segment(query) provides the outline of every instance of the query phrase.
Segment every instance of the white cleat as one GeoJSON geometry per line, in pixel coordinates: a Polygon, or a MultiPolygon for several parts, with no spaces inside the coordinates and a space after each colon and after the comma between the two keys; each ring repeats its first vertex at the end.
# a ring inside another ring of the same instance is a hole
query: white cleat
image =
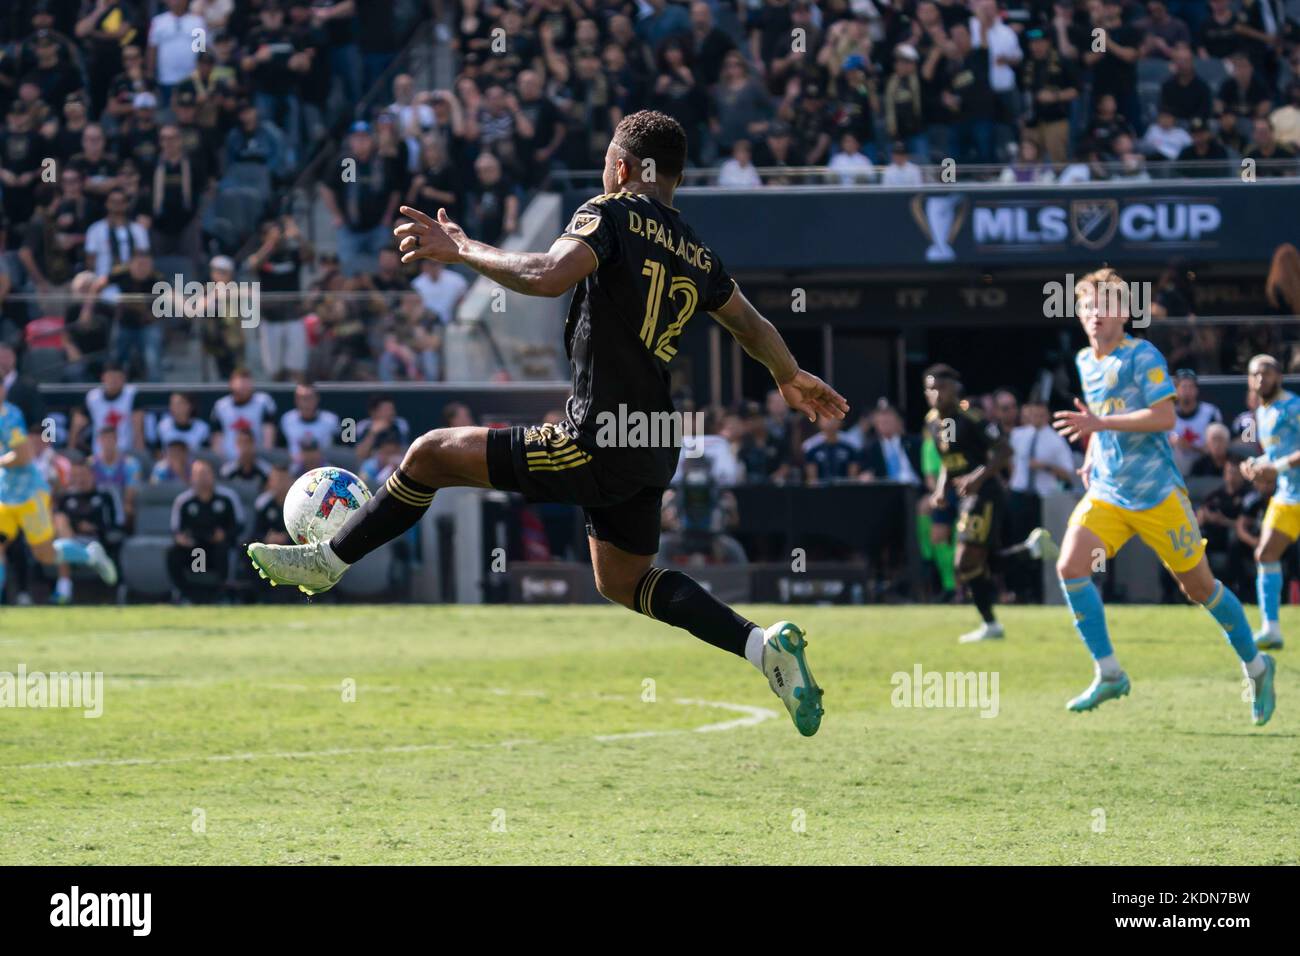
{"type": "Polygon", "coordinates": [[[1253,639],[1257,648],[1261,650],[1279,650],[1283,648],[1284,643],[1280,627],[1276,625],[1271,625],[1254,634],[1253,639]]]}
{"type": "Polygon", "coordinates": [[[97,573],[105,585],[111,587],[116,585],[119,579],[117,567],[102,545],[97,541],[91,541],[86,545],[91,566],[97,573]]]}
{"type": "Polygon", "coordinates": [[[1036,527],[1028,536],[1025,542],[1026,549],[1033,559],[1039,560],[1054,561],[1059,555],[1059,549],[1050,532],[1044,528],[1036,527]]]}
{"type": "Polygon", "coordinates": [[[807,644],[801,629],[790,621],[781,621],[765,629],[765,640],[762,660],[764,672],[774,693],[781,699],[801,735],[812,736],[817,733],[824,713],[822,702],[823,692],[811,675],[804,651],[807,644]]]}
{"type": "Polygon", "coordinates": [[[339,581],[347,567],[338,570],[326,554],[327,541],[303,545],[279,545],[260,543],[250,544],[247,549],[248,556],[261,577],[270,581],[272,586],[283,585],[295,586],[305,594],[314,595],[329,590],[339,581]]]}
{"type": "Polygon", "coordinates": [[[992,623],[983,623],[978,629],[959,636],[959,643],[966,644],[992,640],[1000,640],[1006,636],[1001,622],[992,623]]]}

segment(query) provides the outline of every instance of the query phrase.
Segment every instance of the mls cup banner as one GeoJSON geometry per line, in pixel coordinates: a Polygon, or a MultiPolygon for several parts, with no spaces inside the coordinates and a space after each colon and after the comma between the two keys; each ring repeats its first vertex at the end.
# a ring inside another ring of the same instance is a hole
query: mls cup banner
{"type": "Polygon", "coordinates": [[[702,238],[719,232],[729,236],[727,264],[730,270],[783,269],[834,270],[966,265],[978,267],[1072,264],[1083,258],[1105,260],[1113,264],[1165,262],[1178,256],[1202,261],[1267,261],[1279,243],[1296,240],[1294,219],[1281,210],[1300,208],[1300,182],[1200,183],[1083,184],[1069,187],[936,186],[918,190],[809,188],[798,190],[683,191],[680,201],[702,238]]]}

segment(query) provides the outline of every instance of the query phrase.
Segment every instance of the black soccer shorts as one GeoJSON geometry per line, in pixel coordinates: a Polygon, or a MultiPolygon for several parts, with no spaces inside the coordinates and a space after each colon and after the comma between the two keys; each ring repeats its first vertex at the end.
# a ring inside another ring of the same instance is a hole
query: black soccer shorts
{"type": "Polygon", "coordinates": [[[957,525],[957,539],[960,543],[987,548],[995,552],[1000,546],[1006,506],[1006,494],[1001,482],[994,477],[988,477],[981,486],[977,494],[961,498],[958,505],[959,517],[957,525]]]}
{"type": "Polygon", "coordinates": [[[489,480],[493,488],[521,493],[530,501],[579,505],[584,510],[588,535],[633,554],[653,555],[658,552],[661,527],[661,504],[665,488],[646,486],[603,468],[598,453],[581,449],[563,429],[549,424],[488,429],[487,455],[489,480]]]}

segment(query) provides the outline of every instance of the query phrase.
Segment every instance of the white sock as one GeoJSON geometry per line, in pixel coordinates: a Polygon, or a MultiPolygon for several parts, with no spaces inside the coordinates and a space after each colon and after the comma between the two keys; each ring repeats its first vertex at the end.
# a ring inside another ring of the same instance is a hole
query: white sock
{"type": "Polygon", "coordinates": [[[1116,656],[1112,654],[1096,660],[1095,664],[1097,674],[1107,679],[1115,678],[1122,672],[1116,656]]]}
{"type": "Polygon", "coordinates": [[[762,628],[755,626],[751,631],[747,639],[745,650],[745,658],[762,673],[763,669],[763,649],[765,642],[765,632],[762,628]]]}
{"type": "Polygon", "coordinates": [[[55,589],[55,593],[60,597],[71,597],[73,592],[72,580],[68,577],[59,577],[56,582],[55,589]]]}
{"type": "Polygon", "coordinates": [[[327,564],[334,572],[341,573],[347,570],[351,565],[341,560],[333,551],[328,541],[320,543],[320,553],[324,557],[327,564]]]}
{"type": "Polygon", "coordinates": [[[1257,654],[1250,663],[1243,662],[1242,666],[1245,673],[1252,680],[1256,679],[1263,675],[1266,669],[1263,656],[1262,654],[1257,654]]]}

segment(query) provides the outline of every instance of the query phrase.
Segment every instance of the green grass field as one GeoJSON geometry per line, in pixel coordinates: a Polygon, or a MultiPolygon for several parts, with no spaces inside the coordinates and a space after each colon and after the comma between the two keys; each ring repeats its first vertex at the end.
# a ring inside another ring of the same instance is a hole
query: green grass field
{"type": "MultiPolygon", "coordinates": [[[[826,689],[827,718],[817,738],[801,739],[753,667],[664,626],[615,608],[304,607],[0,610],[0,671],[103,671],[103,717],[65,709],[0,709],[0,864],[730,863],[1003,864],[1023,863],[1276,864],[1300,860],[1293,834],[1300,789],[1300,687],[1290,650],[1281,652],[1278,712],[1267,728],[1251,727],[1235,658],[1202,610],[1191,608],[1118,608],[1111,611],[1112,635],[1134,683],[1133,696],[1086,715],[1067,715],[1062,704],[1090,680],[1090,664],[1062,609],[1007,609],[1007,642],[959,647],[954,638],[973,623],[968,608],[750,608],[765,623],[788,614],[809,630],[811,666],[826,689]],[[996,718],[971,709],[894,708],[891,675],[923,670],[997,672],[1000,698],[996,718]]],[[[1300,614],[1283,623],[1300,640],[1300,614]]]]}

